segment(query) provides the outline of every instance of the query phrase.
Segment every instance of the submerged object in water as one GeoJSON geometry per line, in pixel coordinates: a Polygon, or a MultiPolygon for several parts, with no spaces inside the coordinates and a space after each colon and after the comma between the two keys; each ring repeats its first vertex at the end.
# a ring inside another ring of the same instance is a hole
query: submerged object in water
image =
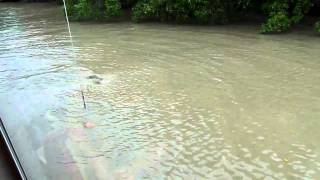
{"type": "Polygon", "coordinates": [[[94,128],[95,126],[96,125],[88,121],[86,122],[84,122],[83,125],[85,128],[94,128]]]}
{"type": "Polygon", "coordinates": [[[103,80],[103,78],[102,78],[97,75],[91,75],[86,78],[90,79],[103,80]]]}

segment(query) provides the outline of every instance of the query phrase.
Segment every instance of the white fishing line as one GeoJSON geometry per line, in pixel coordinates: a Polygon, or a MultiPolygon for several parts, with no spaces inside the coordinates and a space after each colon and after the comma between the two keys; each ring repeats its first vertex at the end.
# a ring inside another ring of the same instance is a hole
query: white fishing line
{"type": "MultiPolygon", "coordinates": [[[[72,35],[69,21],[67,9],[66,4],[66,0],[63,0],[63,1],[65,16],[67,23],[67,24],[69,35],[70,40],[72,48],[73,53],[72,53],[74,57],[74,47],[72,35]]],[[[87,105],[86,105],[84,93],[80,84],[80,90],[82,98],[84,109],[87,109],[87,105]]]]}
{"type": "Polygon", "coordinates": [[[63,0],[65,15],[67,23],[68,29],[70,40],[72,47],[73,48],[74,48],[73,44],[73,40],[70,26],[68,15],[66,4],[65,0],[63,0]]]}

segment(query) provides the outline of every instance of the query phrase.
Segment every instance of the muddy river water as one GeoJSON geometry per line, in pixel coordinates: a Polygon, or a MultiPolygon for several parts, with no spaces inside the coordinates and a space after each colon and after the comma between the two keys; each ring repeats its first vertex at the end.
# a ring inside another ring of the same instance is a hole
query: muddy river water
{"type": "Polygon", "coordinates": [[[71,23],[74,43],[74,49],[70,44],[67,27],[61,7],[51,4],[0,4],[0,114],[29,179],[191,179],[320,179],[320,38],[310,33],[296,32],[274,36],[266,36],[258,34],[258,26],[244,25],[213,26],[209,27],[165,25],[161,24],[135,24],[127,22],[115,23],[71,23]],[[80,89],[84,92],[87,109],[84,109],[80,89]]]}

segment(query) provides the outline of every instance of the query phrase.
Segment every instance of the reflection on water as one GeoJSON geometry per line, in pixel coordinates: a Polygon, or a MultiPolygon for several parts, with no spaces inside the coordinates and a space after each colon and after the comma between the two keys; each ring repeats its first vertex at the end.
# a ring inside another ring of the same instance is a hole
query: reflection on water
{"type": "Polygon", "coordinates": [[[76,46],[74,50],[70,47],[65,21],[60,9],[51,4],[0,4],[0,115],[4,120],[16,148],[29,177],[33,179],[108,179],[254,179],[264,178],[269,179],[320,179],[320,120],[320,62],[319,39],[307,34],[292,34],[277,36],[264,36],[256,34],[255,27],[236,26],[214,27],[195,27],[152,24],[140,25],[128,23],[107,24],[73,23],[72,29],[76,46]],[[84,110],[79,90],[81,85],[84,90],[88,109],[84,110]],[[86,123],[90,123],[90,128],[86,128],[86,123]]]}

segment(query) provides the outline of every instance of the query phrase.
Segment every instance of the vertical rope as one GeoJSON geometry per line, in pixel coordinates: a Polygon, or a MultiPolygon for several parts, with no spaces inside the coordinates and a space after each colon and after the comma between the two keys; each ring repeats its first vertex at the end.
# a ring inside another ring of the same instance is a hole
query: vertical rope
{"type": "MultiPolygon", "coordinates": [[[[67,23],[68,30],[71,44],[72,48],[73,52],[74,51],[74,47],[72,35],[69,21],[67,9],[66,4],[66,0],[63,0],[63,1],[65,16],[67,23]]],[[[85,98],[83,90],[82,91],[81,86],[80,88],[81,93],[84,109],[86,109],[87,108],[85,100],[85,98]]]]}
{"type": "Polygon", "coordinates": [[[68,15],[66,4],[66,0],[63,0],[65,15],[67,23],[68,29],[70,40],[72,47],[73,48],[74,48],[73,44],[73,40],[70,26],[68,15]]]}

